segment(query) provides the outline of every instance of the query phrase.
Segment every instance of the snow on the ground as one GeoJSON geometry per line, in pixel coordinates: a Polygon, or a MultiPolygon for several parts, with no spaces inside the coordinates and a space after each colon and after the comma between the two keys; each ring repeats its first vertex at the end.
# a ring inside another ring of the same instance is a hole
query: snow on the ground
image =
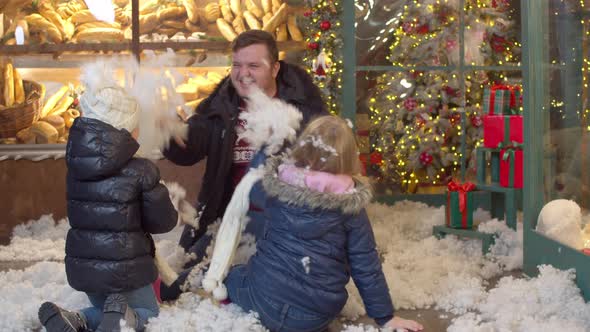
{"type": "MultiPolygon", "coordinates": [[[[522,228],[515,232],[506,227],[504,223],[490,218],[489,213],[477,210],[474,219],[482,231],[500,233],[489,255],[482,256],[480,242],[475,240],[459,240],[452,235],[440,240],[432,236],[432,226],[444,223],[444,208],[434,208],[421,203],[404,201],[391,206],[372,204],[368,209],[386,276],[395,305],[401,309],[434,307],[459,315],[448,330],[453,332],[482,331],[525,331],[549,331],[549,327],[559,326],[563,331],[590,331],[590,309],[580,296],[580,292],[573,282],[573,273],[542,267],[540,277],[529,280],[506,278],[501,280],[496,288],[489,290],[488,279],[522,267],[522,228]]],[[[86,306],[88,302],[84,294],[73,290],[67,284],[63,263],[65,234],[69,228],[65,219],[55,223],[50,215],[15,228],[10,245],[0,247],[0,261],[36,261],[41,259],[57,261],[38,263],[22,271],[0,272],[0,307],[7,309],[0,311],[0,331],[27,331],[38,329],[37,309],[44,300],[54,301],[68,309],[77,309],[86,306]]],[[[188,293],[172,305],[164,305],[158,318],[150,322],[148,331],[264,331],[254,314],[245,313],[233,305],[218,307],[194,294],[188,293]]],[[[159,251],[177,271],[189,259],[177,245],[182,225],[170,233],[154,237],[159,251]]],[[[343,318],[353,320],[365,314],[358,292],[351,283],[347,288],[351,296],[342,314],[343,318]]],[[[378,330],[371,325],[345,325],[343,329],[350,332],[363,331],[370,332],[378,330]]],[[[245,257],[254,250],[251,239],[245,238],[245,257]]]]}

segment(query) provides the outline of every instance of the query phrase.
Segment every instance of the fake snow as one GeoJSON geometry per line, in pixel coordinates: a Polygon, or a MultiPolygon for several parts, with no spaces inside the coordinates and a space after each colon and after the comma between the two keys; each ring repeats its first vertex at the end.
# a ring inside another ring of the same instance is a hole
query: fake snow
{"type": "MultiPolygon", "coordinates": [[[[540,276],[532,279],[502,278],[494,289],[489,290],[489,279],[522,267],[522,228],[515,232],[497,220],[492,220],[487,212],[476,211],[474,221],[482,231],[500,233],[489,255],[482,256],[480,242],[473,240],[460,240],[452,235],[440,240],[432,236],[432,226],[444,223],[444,209],[430,207],[424,204],[404,201],[391,206],[372,204],[368,209],[384,270],[393,300],[398,309],[435,308],[457,315],[448,330],[452,332],[495,331],[590,331],[590,304],[585,303],[573,281],[575,276],[573,271],[562,271],[546,266],[540,268],[540,276]]],[[[90,305],[85,295],[70,288],[67,284],[63,262],[65,236],[69,227],[65,219],[55,222],[50,214],[39,219],[15,227],[9,246],[0,246],[0,261],[28,261],[49,260],[53,262],[39,262],[23,270],[0,272],[0,331],[34,331],[40,328],[37,316],[37,309],[43,301],[53,301],[67,309],[76,310],[90,305]]],[[[147,331],[265,331],[253,313],[245,313],[234,305],[217,306],[193,293],[185,293],[178,301],[162,305],[160,316],[150,321],[147,331]]],[[[180,235],[182,224],[169,234],[155,236],[158,250],[177,271],[189,259],[176,244],[180,235]]],[[[354,320],[366,314],[362,302],[355,286],[351,282],[347,287],[351,296],[341,315],[344,320],[354,320]]],[[[243,254],[237,253],[240,261],[245,261],[255,250],[254,240],[244,235],[242,242],[243,254]]],[[[343,331],[380,331],[372,325],[344,325],[343,331]]]]}

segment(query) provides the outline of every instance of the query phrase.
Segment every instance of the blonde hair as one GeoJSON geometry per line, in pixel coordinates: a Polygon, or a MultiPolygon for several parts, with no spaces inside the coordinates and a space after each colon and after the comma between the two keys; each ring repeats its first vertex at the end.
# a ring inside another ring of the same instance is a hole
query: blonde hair
{"type": "Polygon", "coordinates": [[[358,149],[353,131],[348,125],[346,121],[336,116],[331,115],[319,117],[311,121],[297,139],[293,147],[290,155],[297,167],[308,168],[312,170],[338,174],[355,175],[361,172],[360,161],[358,155],[358,149]]]}

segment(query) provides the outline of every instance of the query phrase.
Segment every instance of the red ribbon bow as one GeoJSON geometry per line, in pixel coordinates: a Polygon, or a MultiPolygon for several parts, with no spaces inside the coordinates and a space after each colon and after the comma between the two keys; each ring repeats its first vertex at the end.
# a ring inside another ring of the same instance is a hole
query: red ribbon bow
{"type": "Polygon", "coordinates": [[[450,181],[447,186],[450,193],[455,191],[459,192],[459,208],[462,214],[466,209],[467,196],[467,192],[473,191],[476,189],[476,185],[474,183],[468,182],[461,184],[455,181],[450,181]]]}

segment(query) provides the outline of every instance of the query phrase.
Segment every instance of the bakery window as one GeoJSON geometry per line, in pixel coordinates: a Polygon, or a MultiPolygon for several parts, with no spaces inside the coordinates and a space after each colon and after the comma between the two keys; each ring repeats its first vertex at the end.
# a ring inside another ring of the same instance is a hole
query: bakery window
{"type": "MultiPolygon", "coordinates": [[[[169,68],[182,78],[176,82],[176,90],[183,98],[184,105],[179,105],[179,116],[188,117],[198,104],[213,91],[215,87],[227,74],[230,62],[230,43],[240,32],[250,29],[263,29],[273,33],[278,43],[281,59],[287,58],[290,62],[301,63],[305,46],[302,30],[297,23],[296,17],[302,15],[305,10],[301,1],[262,0],[185,0],[181,1],[157,0],[115,0],[109,1],[59,0],[8,0],[0,4],[0,159],[30,159],[59,158],[64,157],[69,128],[76,117],[83,116],[78,106],[78,95],[83,91],[79,81],[81,65],[100,59],[114,57],[125,59],[134,57],[141,62],[150,53],[174,52],[173,61],[169,68]]],[[[122,67],[117,74],[124,78],[122,67]]]]}

